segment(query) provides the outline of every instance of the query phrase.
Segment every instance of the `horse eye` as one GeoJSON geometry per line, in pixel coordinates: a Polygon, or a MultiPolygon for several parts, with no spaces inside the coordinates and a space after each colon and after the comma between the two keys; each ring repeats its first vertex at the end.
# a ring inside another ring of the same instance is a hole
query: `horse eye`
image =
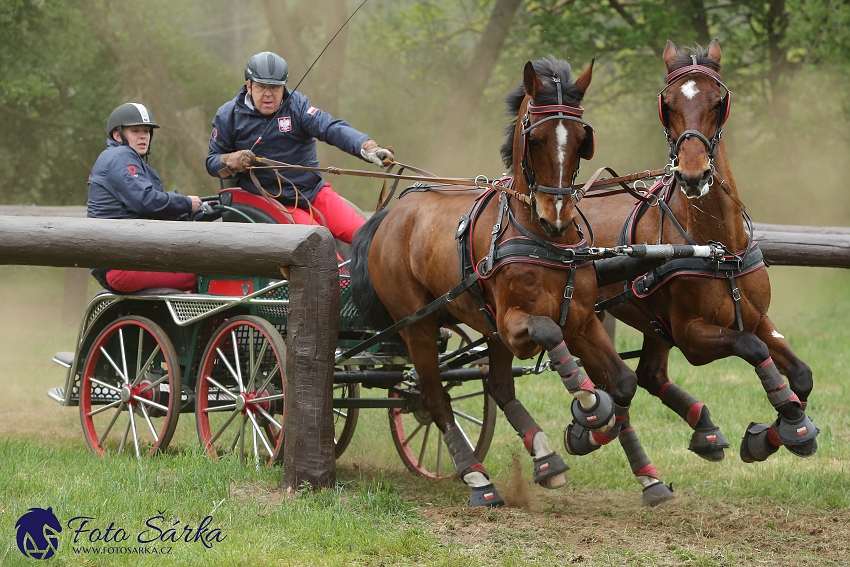
{"type": "Polygon", "coordinates": [[[528,142],[529,146],[536,149],[542,147],[542,141],[534,137],[529,137],[529,141],[528,142]]]}

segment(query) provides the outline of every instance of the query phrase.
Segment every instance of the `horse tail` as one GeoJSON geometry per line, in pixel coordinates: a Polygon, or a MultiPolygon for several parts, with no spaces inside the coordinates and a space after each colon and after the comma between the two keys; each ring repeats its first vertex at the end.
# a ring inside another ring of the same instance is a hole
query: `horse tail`
{"type": "Polygon", "coordinates": [[[365,326],[372,329],[380,330],[390,327],[394,322],[386,308],[377,295],[370,277],[368,262],[369,253],[373,239],[382,221],[389,211],[385,210],[373,215],[357,232],[349,250],[351,282],[351,296],[365,326]]]}

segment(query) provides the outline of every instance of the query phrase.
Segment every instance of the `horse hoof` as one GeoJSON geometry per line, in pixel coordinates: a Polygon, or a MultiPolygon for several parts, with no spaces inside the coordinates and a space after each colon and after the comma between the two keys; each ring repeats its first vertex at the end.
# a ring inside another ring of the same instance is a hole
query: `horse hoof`
{"type": "Polygon", "coordinates": [[[690,441],[689,449],[705,460],[716,462],[722,461],[725,457],[724,449],[728,448],[730,445],[718,427],[702,430],[695,430],[690,441]]]}
{"type": "Polygon", "coordinates": [[[473,507],[478,507],[482,506],[489,507],[496,507],[503,506],[504,502],[493,484],[492,483],[485,486],[479,487],[472,487],[472,491],[470,496],[469,505],[473,507]]]}
{"type": "Polygon", "coordinates": [[[791,453],[804,458],[814,455],[818,449],[818,444],[817,439],[811,439],[805,443],[796,445],[784,445],[791,453]]]}
{"type": "Polygon", "coordinates": [[[568,483],[566,474],[562,473],[545,480],[539,483],[540,486],[547,489],[557,489],[563,487],[568,483]]]}
{"type": "Polygon", "coordinates": [[[567,483],[565,472],[569,470],[569,466],[554,452],[534,460],[534,482],[546,488],[553,489],[559,488],[567,483]]]}
{"type": "Polygon", "coordinates": [[[778,450],[778,446],[773,445],[768,439],[770,426],[768,424],[751,422],[747,429],[741,442],[740,451],[740,457],[745,463],[762,462],[778,450]]]}
{"type": "Polygon", "coordinates": [[[644,488],[642,498],[642,505],[645,506],[653,507],[666,501],[675,499],[672,488],[669,487],[662,482],[658,482],[644,488]]]}

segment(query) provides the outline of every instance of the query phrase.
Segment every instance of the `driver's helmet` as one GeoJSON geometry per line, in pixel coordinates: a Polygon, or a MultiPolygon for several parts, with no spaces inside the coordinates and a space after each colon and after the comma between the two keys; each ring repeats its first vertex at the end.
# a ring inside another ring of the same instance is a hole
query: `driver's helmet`
{"type": "Polygon", "coordinates": [[[266,51],[253,55],[248,61],[245,70],[245,79],[254,82],[271,85],[285,85],[288,78],[288,65],[284,59],[278,55],[270,51],[266,51]]]}

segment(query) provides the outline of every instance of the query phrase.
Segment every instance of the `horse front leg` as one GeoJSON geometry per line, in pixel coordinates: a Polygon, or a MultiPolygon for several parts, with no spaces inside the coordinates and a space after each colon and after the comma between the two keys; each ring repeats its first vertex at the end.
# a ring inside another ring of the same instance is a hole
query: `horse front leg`
{"type": "Polygon", "coordinates": [[[732,355],[737,356],[752,364],[771,405],[777,410],[778,417],[773,424],[750,422],[741,444],[740,455],[745,462],[764,461],[783,445],[794,454],[803,457],[812,456],[817,450],[817,436],[820,432],[804,411],[804,404],[785,381],[771,356],[770,350],[765,342],[753,333],[741,332],[699,321],[688,323],[685,340],[681,341],[677,338],[677,343],[685,356],[693,365],[699,365],[732,355]]]}
{"type": "Polygon", "coordinates": [[[485,468],[474,455],[473,448],[468,438],[455,421],[449,394],[443,385],[439,368],[438,331],[436,318],[432,315],[400,332],[407,344],[415,371],[418,375],[420,384],[420,401],[442,433],[444,441],[458,475],[471,490],[469,506],[502,506],[504,502],[496,489],[489,479],[489,475],[485,468]]]}
{"type": "Polygon", "coordinates": [[[724,449],[728,448],[729,444],[719,427],[712,422],[708,407],[688,392],[670,380],[668,369],[669,353],[672,345],[662,339],[644,334],[643,348],[638,366],[636,370],[638,385],[660,399],[663,404],[675,412],[694,430],[688,448],[702,458],[715,462],[722,461],[725,456],[724,449]]]}
{"type": "Polygon", "coordinates": [[[490,366],[488,381],[488,392],[502,410],[509,422],[522,440],[526,450],[534,460],[534,482],[546,488],[553,489],[562,487],[567,483],[566,472],[570,467],[550,448],[547,437],[541,428],[516,397],[514,380],[511,367],[514,355],[499,339],[488,340],[488,350],[490,366]]]}
{"type": "Polygon", "coordinates": [[[636,431],[630,424],[628,409],[636,388],[637,376],[620,358],[601,324],[594,316],[585,331],[572,339],[575,351],[581,358],[582,363],[596,385],[613,393],[616,424],[608,432],[589,431],[576,420],[565,431],[565,445],[568,451],[575,454],[585,454],[617,438],[622,446],[636,480],[643,487],[642,505],[653,506],[674,498],[672,491],[660,478],[656,468],[647,455],[641,444],[636,431]]]}

